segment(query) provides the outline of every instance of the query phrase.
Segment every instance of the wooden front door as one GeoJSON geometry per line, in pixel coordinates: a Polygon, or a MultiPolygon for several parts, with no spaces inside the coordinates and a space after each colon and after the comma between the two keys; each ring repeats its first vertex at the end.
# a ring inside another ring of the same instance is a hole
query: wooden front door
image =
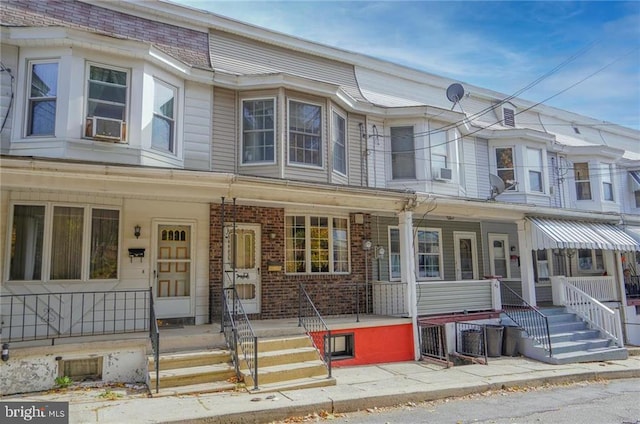
{"type": "Polygon", "coordinates": [[[223,260],[224,264],[224,281],[225,287],[235,286],[244,309],[246,313],[251,314],[260,313],[261,281],[260,267],[261,257],[261,229],[259,224],[235,224],[235,237],[233,225],[229,224],[225,227],[223,260]],[[234,245],[235,247],[235,258],[234,255],[234,245]]]}
{"type": "Polygon", "coordinates": [[[157,225],[154,275],[154,292],[158,318],[175,318],[193,316],[192,306],[193,284],[194,272],[192,258],[193,253],[192,240],[192,226],[187,224],[173,225],[157,225]]]}

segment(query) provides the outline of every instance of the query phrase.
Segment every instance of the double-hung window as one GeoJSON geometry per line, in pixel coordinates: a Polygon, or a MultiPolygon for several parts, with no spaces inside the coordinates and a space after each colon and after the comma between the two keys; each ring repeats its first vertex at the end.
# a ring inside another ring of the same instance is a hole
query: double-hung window
{"type": "Polygon", "coordinates": [[[419,279],[443,279],[442,248],[442,244],[441,229],[418,228],[416,231],[416,238],[415,242],[417,274],[419,279]]]}
{"type": "Polygon", "coordinates": [[[57,96],[58,72],[58,62],[43,62],[39,61],[29,63],[29,78],[28,112],[27,135],[32,136],[43,136],[55,134],[55,127],[57,96]]]}
{"type": "Polygon", "coordinates": [[[321,216],[287,216],[285,220],[285,235],[286,249],[285,267],[286,273],[349,273],[349,239],[348,220],[344,218],[321,216]]]}
{"type": "Polygon", "coordinates": [[[59,281],[74,280],[83,281],[99,279],[116,279],[118,275],[119,224],[120,215],[119,210],[86,206],[72,206],[52,204],[16,204],[13,208],[11,235],[11,249],[9,279],[13,281],[59,281]]]}
{"type": "Polygon", "coordinates": [[[321,129],[322,115],[322,108],[317,105],[293,101],[289,101],[289,129],[288,136],[289,144],[289,162],[291,163],[322,167],[322,133],[321,129]]]}
{"type": "Polygon", "coordinates": [[[497,174],[505,183],[507,190],[516,191],[515,176],[514,152],[512,147],[495,148],[496,162],[497,174]]]}
{"type": "Polygon", "coordinates": [[[581,272],[602,272],[604,269],[604,263],[602,250],[598,249],[578,249],[578,270],[581,272]]]}
{"type": "Polygon", "coordinates": [[[111,139],[118,141],[125,139],[124,123],[126,123],[128,96],[129,73],[125,70],[95,65],[89,65],[88,74],[87,115],[87,125],[86,136],[90,137],[111,139]]]}
{"type": "Polygon", "coordinates": [[[613,184],[613,165],[605,163],[601,165],[601,174],[603,189],[603,200],[608,201],[614,201],[613,184]]]}
{"type": "Polygon", "coordinates": [[[346,119],[334,111],[332,115],[333,116],[332,123],[333,160],[333,169],[341,174],[346,175],[346,119]]]}
{"type": "Polygon", "coordinates": [[[448,148],[447,135],[447,131],[439,130],[430,135],[430,142],[431,164],[434,177],[438,179],[441,175],[441,169],[449,168],[448,148]]]}
{"type": "Polygon", "coordinates": [[[176,88],[158,80],[154,80],[154,101],[152,127],[152,140],[151,144],[154,148],[175,154],[175,110],[176,88]]]}
{"type": "Polygon", "coordinates": [[[574,170],[576,190],[576,196],[577,200],[592,200],[589,169],[589,165],[586,161],[582,163],[574,163],[574,170]]]}
{"type": "Polygon", "coordinates": [[[529,185],[529,190],[533,192],[544,192],[543,187],[543,171],[542,154],[542,150],[538,149],[528,148],[526,150],[527,158],[527,162],[529,185]]]}
{"type": "Polygon", "coordinates": [[[242,105],[242,162],[245,164],[258,163],[273,163],[275,156],[275,99],[256,99],[254,100],[243,100],[242,105]]]}
{"type": "Polygon", "coordinates": [[[392,179],[416,179],[414,137],[413,127],[408,127],[393,127],[390,129],[391,143],[391,155],[392,179]]]}

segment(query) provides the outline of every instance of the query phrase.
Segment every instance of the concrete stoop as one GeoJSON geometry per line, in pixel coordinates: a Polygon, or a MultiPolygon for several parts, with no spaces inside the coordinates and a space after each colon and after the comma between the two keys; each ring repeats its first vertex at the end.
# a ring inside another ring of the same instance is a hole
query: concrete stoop
{"type": "Polygon", "coordinates": [[[611,339],[602,336],[599,331],[588,328],[588,324],[575,314],[568,312],[563,308],[544,308],[540,310],[548,319],[552,352],[551,356],[538,342],[527,336],[526,332],[522,332],[523,337],[520,346],[520,352],[525,356],[543,362],[553,364],[564,364],[616,360],[624,360],[628,358],[628,352],[626,348],[616,346],[611,339]]]}
{"type": "Polygon", "coordinates": [[[306,388],[327,386],[336,384],[335,378],[329,378],[327,368],[314,347],[309,337],[305,335],[291,336],[264,338],[258,340],[258,386],[256,390],[254,380],[245,364],[241,369],[246,387],[251,392],[258,392],[263,393],[284,390],[292,390],[306,388]]]}
{"type": "Polygon", "coordinates": [[[148,383],[152,397],[156,397],[205,393],[234,390],[237,386],[235,380],[235,371],[229,351],[220,349],[208,349],[196,351],[167,353],[159,355],[159,390],[156,394],[156,365],[153,356],[148,357],[148,383]]]}

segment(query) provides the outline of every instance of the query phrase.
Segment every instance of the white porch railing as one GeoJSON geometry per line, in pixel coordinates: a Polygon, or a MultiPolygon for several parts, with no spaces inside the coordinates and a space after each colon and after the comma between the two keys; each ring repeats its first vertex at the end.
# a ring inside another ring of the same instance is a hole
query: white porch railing
{"type": "Polygon", "coordinates": [[[617,293],[614,276],[595,276],[593,277],[567,277],[567,282],[586,293],[591,297],[601,302],[616,301],[621,301],[617,293]]]}
{"type": "Polygon", "coordinates": [[[623,347],[624,345],[621,321],[619,311],[611,309],[600,302],[589,294],[572,284],[566,276],[551,277],[554,295],[554,304],[565,306],[569,311],[574,313],[583,319],[593,328],[599,330],[609,337],[613,339],[617,346],[623,347]]]}
{"type": "MultiPolygon", "coordinates": [[[[416,286],[417,316],[470,312],[485,311],[497,311],[501,309],[500,284],[498,280],[487,280],[438,281],[418,282],[416,286]]],[[[410,312],[407,303],[408,285],[403,282],[372,282],[372,295],[373,313],[379,315],[405,316],[410,312]]]]}

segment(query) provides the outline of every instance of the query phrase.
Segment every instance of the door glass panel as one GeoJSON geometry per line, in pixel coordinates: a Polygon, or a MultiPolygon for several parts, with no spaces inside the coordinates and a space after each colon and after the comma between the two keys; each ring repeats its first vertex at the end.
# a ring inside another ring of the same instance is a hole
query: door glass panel
{"type": "Polygon", "coordinates": [[[463,238],[459,240],[460,263],[461,273],[461,279],[465,280],[474,278],[472,240],[470,239],[463,238]]]}
{"type": "Polygon", "coordinates": [[[190,226],[158,226],[158,233],[157,280],[157,297],[181,297],[190,295],[191,277],[190,230],[190,226]]]}
{"type": "Polygon", "coordinates": [[[507,262],[506,253],[505,249],[504,242],[500,240],[494,240],[493,243],[494,272],[495,276],[507,277],[507,262]]]}

